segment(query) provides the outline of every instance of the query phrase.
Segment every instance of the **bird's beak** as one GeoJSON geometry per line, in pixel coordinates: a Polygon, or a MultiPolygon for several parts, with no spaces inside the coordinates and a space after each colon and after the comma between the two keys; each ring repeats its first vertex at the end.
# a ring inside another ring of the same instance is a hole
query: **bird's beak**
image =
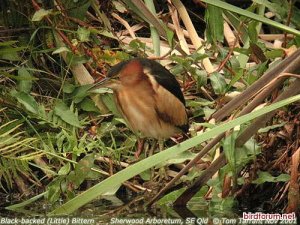
{"type": "Polygon", "coordinates": [[[93,85],[90,90],[92,92],[98,89],[103,88],[115,89],[118,85],[119,84],[119,80],[115,77],[105,77],[105,78],[98,82],[93,85]]]}
{"type": "Polygon", "coordinates": [[[111,80],[113,79],[109,77],[106,77],[104,78],[98,82],[96,84],[95,82],[95,87],[102,87],[106,85],[104,84],[106,84],[111,80]]]}

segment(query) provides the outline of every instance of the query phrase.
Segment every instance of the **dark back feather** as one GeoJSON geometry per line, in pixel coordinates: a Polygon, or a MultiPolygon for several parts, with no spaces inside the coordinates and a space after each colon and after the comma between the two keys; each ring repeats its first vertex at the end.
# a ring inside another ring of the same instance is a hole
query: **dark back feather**
{"type": "Polygon", "coordinates": [[[172,74],[164,67],[159,63],[153,60],[148,59],[144,58],[134,58],[129,60],[121,62],[114,66],[110,69],[107,76],[110,77],[117,75],[122,69],[126,64],[132,60],[137,60],[141,63],[143,67],[149,69],[150,72],[154,77],[158,84],[162,86],[166,89],[176,97],[185,105],[185,101],[184,97],[180,88],[180,86],[174,75],[172,74]]]}

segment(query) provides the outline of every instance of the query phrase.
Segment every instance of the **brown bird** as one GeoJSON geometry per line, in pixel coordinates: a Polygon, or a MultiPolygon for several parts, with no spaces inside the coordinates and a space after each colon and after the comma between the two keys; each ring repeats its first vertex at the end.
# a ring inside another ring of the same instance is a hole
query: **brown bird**
{"type": "Polygon", "coordinates": [[[143,58],[136,58],[122,62],[112,67],[108,73],[107,78],[95,85],[103,87],[111,88],[114,93],[114,97],[117,108],[127,123],[129,127],[134,133],[143,135],[145,137],[149,137],[157,139],[163,139],[168,138],[175,134],[188,131],[188,118],[185,106],[185,100],[179,84],[175,77],[165,68],[160,64],[155,61],[143,58]]]}

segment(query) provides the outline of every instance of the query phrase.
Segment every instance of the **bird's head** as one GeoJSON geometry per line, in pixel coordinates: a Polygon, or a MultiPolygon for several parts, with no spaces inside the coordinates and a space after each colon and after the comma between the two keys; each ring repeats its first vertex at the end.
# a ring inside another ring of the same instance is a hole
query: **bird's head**
{"type": "Polygon", "coordinates": [[[128,86],[134,85],[143,78],[144,74],[143,70],[143,66],[139,60],[131,60],[129,61],[125,61],[116,65],[111,68],[107,75],[107,77],[102,80],[98,83],[97,82],[97,87],[105,87],[113,89],[118,89],[119,85],[128,86]]]}

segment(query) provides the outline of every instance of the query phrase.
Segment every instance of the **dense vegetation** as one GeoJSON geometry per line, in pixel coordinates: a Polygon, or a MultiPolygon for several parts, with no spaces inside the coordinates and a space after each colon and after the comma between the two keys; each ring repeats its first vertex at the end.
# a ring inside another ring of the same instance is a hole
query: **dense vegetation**
{"type": "Polygon", "coordinates": [[[192,1],[115,0],[111,1],[83,0],[78,1],[72,0],[41,1],[2,0],[0,6],[0,176],[1,199],[11,195],[11,201],[0,206],[13,210],[28,209],[36,200],[44,198],[47,213],[56,214],[70,213],[99,196],[108,193],[125,192],[128,199],[145,192],[145,197],[139,200],[146,204],[165,196],[157,203],[162,205],[172,202],[185,204],[193,195],[189,196],[192,191],[208,212],[232,213],[236,208],[252,211],[279,212],[293,212],[299,209],[299,201],[300,109],[298,91],[300,62],[298,50],[300,43],[300,11],[298,1],[290,0],[242,1],[237,7],[218,0],[192,1]],[[164,144],[165,151],[159,152],[156,141],[146,140],[143,153],[137,161],[134,157],[138,139],[128,128],[116,110],[110,90],[100,89],[92,93],[88,91],[91,84],[105,77],[110,67],[121,61],[137,56],[156,59],[173,73],[180,83],[186,99],[190,125],[189,135],[176,138],[179,145],[168,139],[164,144]],[[174,184],[158,196],[153,200],[154,195],[172,179],[174,184]],[[270,76],[265,83],[260,79],[267,71],[270,76]],[[226,104],[232,99],[236,101],[236,106],[226,104]],[[268,107],[269,102],[285,100],[268,107]],[[185,172],[178,172],[191,161],[185,172]],[[184,188],[191,185],[193,191],[184,188]],[[284,58],[289,58],[282,64],[284,58]]]}

